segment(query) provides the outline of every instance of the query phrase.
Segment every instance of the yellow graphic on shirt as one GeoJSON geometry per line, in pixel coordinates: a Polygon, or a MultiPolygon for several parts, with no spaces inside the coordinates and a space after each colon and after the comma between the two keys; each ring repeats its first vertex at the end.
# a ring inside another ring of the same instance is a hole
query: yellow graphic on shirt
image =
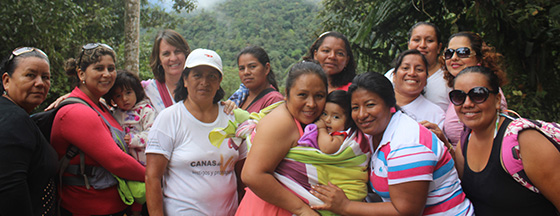
{"type": "Polygon", "coordinates": [[[220,175],[223,175],[227,173],[227,171],[226,171],[228,167],[233,167],[234,159],[233,155],[232,157],[231,155],[224,164],[224,156],[222,155],[220,155],[220,175]]]}

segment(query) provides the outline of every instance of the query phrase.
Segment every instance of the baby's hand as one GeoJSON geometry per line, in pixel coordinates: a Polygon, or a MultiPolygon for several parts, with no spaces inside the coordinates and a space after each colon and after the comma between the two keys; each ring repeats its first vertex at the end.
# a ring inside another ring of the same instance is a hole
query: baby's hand
{"type": "Polygon", "coordinates": [[[225,113],[230,115],[233,114],[233,110],[238,108],[236,104],[234,104],[236,103],[230,100],[226,100],[228,101],[223,101],[219,102],[223,105],[224,105],[224,111],[225,113]]]}
{"type": "Polygon", "coordinates": [[[131,141],[131,138],[129,134],[127,134],[124,136],[124,140],[127,145],[129,145],[131,141]]]}
{"type": "Polygon", "coordinates": [[[318,129],[321,128],[326,128],[326,125],[324,121],[325,120],[319,119],[313,124],[317,124],[316,125],[318,129]]]}

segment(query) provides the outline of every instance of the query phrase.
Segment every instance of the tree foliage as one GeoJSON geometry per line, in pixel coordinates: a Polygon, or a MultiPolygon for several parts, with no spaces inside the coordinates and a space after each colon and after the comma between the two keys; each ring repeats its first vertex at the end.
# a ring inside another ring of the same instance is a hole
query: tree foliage
{"type": "Polygon", "coordinates": [[[347,35],[353,44],[353,48],[359,57],[360,66],[366,70],[383,72],[390,68],[390,63],[399,52],[406,49],[407,31],[417,21],[428,21],[436,24],[441,30],[445,45],[449,36],[459,31],[473,31],[483,36],[484,40],[505,56],[508,75],[510,84],[504,88],[509,107],[522,113],[524,116],[560,122],[560,94],[557,90],[560,86],[560,66],[559,59],[560,41],[556,38],[560,31],[560,1],[498,0],[414,0],[410,1],[398,0],[324,0],[324,9],[321,13],[324,29],[334,29],[347,35]]]}
{"type": "MultiPolygon", "coordinates": [[[[0,48],[2,57],[7,57],[15,47],[30,46],[37,47],[46,52],[50,59],[52,77],[51,88],[49,95],[45,103],[36,110],[40,109],[61,95],[69,92],[73,86],[71,80],[64,74],[63,65],[66,59],[75,57],[81,50],[83,44],[94,42],[103,42],[113,47],[117,53],[117,65],[123,62],[124,50],[122,46],[124,39],[124,1],[99,0],[95,1],[79,0],[56,0],[48,1],[26,0],[3,0],[0,9],[0,32],[4,33],[0,36],[0,48]]],[[[173,27],[176,19],[159,7],[149,7],[147,0],[142,0],[142,16],[147,18],[142,20],[142,27],[173,27]]],[[[187,4],[190,0],[176,0],[183,3],[176,9],[187,10],[191,9],[195,6],[187,4]]],[[[147,54],[141,52],[142,57],[150,54],[151,46],[147,54]]],[[[149,62],[141,62],[141,65],[147,65],[149,62]]]]}
{"type": "MultiPolygon", "coordinates": [[[[320,8],[318,4],[302,0],[275,1],[249,0],[229,0],[215,6],[210,10],[202,10],[187,14],[184,13],[172,19],[180,20],[174,29],[184,36],[192,49],[199,48],[205,48],[215,50],[221,57],[223,61],[225,74],[222,85],[228,97],[240,84],[237,69],[236,55],[240,50],[249,45],[257,45],[263,47],[268,53],[271,60],[271,65],[279,83],[283,83],[286,72],[290,65],[301,59],[317,35],[316,30],[320,24],[316,17],[320,8]]],[[[144,28],[145,33],[143,40],[146,45],[151,48],[155,34],[160,28],[144,28]]],[[[147,67],[149,73],[141,72],[142,76],[152,76],[147,67]]]]}

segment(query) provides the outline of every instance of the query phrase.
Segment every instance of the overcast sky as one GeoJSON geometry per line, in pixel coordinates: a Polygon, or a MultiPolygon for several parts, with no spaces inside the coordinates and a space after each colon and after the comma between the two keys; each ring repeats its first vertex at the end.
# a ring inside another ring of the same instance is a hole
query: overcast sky
{"type": "MultiPolygon", "coordinates": [[[[197,5],[197,9],[202,9],[202,8],[206,9],[210,9],[213,6],[220,2],[225,1],[223,0],[197,0],[197,2],[195,4],[197,5]]],[[[173,0],[149,0],[150,3],[157,5],[161,5],[165,8],[171,9],[171,8],[173,4],[173,0]]]]}

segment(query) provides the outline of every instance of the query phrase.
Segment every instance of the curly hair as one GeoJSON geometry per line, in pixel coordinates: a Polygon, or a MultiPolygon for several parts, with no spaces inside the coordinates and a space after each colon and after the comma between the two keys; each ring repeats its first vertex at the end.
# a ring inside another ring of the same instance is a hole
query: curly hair
{"type": "Polygon", "coordinates": [[[65,74],[76,79],[74,79],[75,84],[79,85],[78,69],[85,71],[89,65],[96,63],[100,61],[102,56],[108,55],[112,57],[112,58],[116,65],[116,56],[115,51],[111,49],[104,46],[97,46],[96,48],[90,49],[83,49],[78,55],[76,59],[73,58],[67,59],[64,65],[65,74]]]}
{"type": "MultiPolygon", "coordinates": [[[[487,45],[479,35],[473,32],[463,31],[454,34],[450,36],[448,41],[455,37],[463,37],[467,38],[470,42],[470,46],[476,54],[477,61],[479,61],[481,66],[488,68],[496,74],[501,81],[501,85],[507,84],[507,77],[506,73],[503,68],[503,55],[495,51],[494,47],[487,45]]],[[[448,71],[445,65],[444,75],[444,79],[445,78],[449,87],[452,87],[455,76],[454,76],[448,71]]]]}

